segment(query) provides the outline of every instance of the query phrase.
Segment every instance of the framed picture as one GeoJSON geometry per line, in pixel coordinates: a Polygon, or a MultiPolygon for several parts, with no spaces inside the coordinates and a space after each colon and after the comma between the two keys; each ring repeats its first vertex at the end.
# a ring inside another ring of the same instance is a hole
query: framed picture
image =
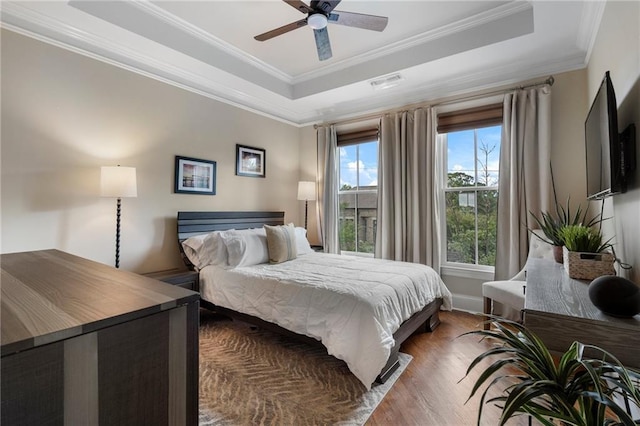
{"type": "Polygon", "coordinates": [[[216,191],[216,161],[211,161],[198,159],[179,156],[175,156],[175,193],[203,194],[204,195],[215,195],[216,191]]]}
{"type": "Polygon", "coordinates": [[[259,177],[265,178],[266,174],[266,154],[264,149],[257,148],[236,144],[236,175],[240,176],[259,177]]]}

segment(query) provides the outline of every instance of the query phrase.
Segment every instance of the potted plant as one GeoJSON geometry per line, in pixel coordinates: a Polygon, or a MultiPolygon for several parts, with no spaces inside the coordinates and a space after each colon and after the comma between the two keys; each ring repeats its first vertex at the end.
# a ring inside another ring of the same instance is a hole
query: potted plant
{"type": "Polygon", "coordinates": [[[554,246],[554,257],[557,263],[563,263],[563,251],[564,241],[560,231],[564,227],[584,224],[586,227],[593,227],[602,221],[598,215],[589,219],[587,210],[583,210],[580,204],[573,215],[570,207],[570,198],[567,198],[566,207],[561,206],[556,202],[556,211],[554,215],[546,211],[542,211],[539,218],[532,211],[530,214],[546,238],[546,242],[554,246]]]}
{"type": "Polygon", "coordinates": [[[465,377],[483,361],[491,359],[491,364],[484,369],[472,388],[469,400],[488,382],[486,389],[482,392],[477,424],[481,423],[483,405],[493,403],[502,409],[500,425],[516,415],[528,414],[544,425],[565,425],[598,426],[614,424],[621,425],[636,425],[630,413],[629,404],[640,406],[639,372],[626,368],[611,354],[601,348],[576,342],[556,361],[542,341],[522,325],[511,321],[493,319],[493,330],[475,330],[462,335],[477,335],[496,343],[492,348],[477,356],[468,367],[465,377]],[[498,397],[486,398],[490,389],[498,389],[500,393],[498,397]],[[590,358],[582,356],[586,348],[597,355],[590,358]]]}
{"type": "MultiPolygon", "coordinates": [[[[533,212],[529,212],[536,222],[546,238],[546,239],[540,236],[544,241],[552,245],[553,247],[554,258],[557,263],[562,263],[562,248],[564,244],[558,232],[561,228],[563,226],[560,220],[556,219],[548,212],[541,212],[541,219],[534,215],[533,212]]],[[[534,232],[533,228],[528,230],[534,232]]]]}
{"type": "Polygon", "coordinates": [[[598,229],[580,224],[563,226],[559,231],[560,236],[564,242],[564,246],[570,251],[578,252],[599,253],[611,248],[610,240],[603,242],[601,233],[598,229]]]}
{"type": "Polygon", "coordinates": [[[602,275],[615,275],[615,269],[613,268],[615,257],[612,253],[608,252],[612,247],[609,240],[603,242],[603,238],[601,232],[596,228],[583,225],[571,225],[562,227],[558,232],[564,242],[563,255],[565,268],[571,278],[591,280],[602,275]]]}

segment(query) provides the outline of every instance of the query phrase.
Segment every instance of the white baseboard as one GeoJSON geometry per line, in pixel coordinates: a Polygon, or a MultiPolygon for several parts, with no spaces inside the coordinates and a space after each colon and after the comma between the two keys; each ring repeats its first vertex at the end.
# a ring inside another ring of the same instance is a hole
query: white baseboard
{"type": "Polygon", "coordinates": [[[461,294],[457,294],[453,293],[453,308],[456,310],[464,311],[472,313],[483,313],[483,298],[481,297],[470,296],[461,294]]]}

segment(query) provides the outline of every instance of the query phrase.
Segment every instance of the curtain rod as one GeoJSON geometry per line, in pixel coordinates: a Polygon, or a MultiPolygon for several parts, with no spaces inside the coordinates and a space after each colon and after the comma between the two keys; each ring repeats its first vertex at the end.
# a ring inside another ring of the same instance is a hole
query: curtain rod
{"type": "Polygon", "coordinates": [[[504,94],[516,90],[522,90],[547,84],[551,86],[553,85],[555,80],[553,76],[549,76],[547,79],[537,82],[525,85],[521,85],[503,89],[458,98],[436,103],[423,102],[406,105],[401,107],[357,117],[353,118],[320,124],[313,124],[314,129],[325,126],[340,124],[348,124],[371,119],[378,118],[385,114],[427,106],[431,106],[431,107],[462,102],[500,94],[504,94]]]}

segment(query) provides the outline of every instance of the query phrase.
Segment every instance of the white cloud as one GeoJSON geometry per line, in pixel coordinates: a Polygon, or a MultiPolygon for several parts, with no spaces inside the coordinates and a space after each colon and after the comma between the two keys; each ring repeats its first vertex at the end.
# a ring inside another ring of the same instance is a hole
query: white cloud
{"type": "Polygon", "coordinates": [[[363,169],[364,167],[364,163],[360,160],[361,161],[357,161],[349,162],[347,165],[350,171],[351,170],[356,171],[358,168],[363,169]]]}
{"type": "Polygon", "coordinates": [[[340,186],[347,185],[354,187],[358,185],[365,186],[377,185],[378,177],[378,172],[377,168],[378,160],[377,150],[373,150],[368,143],[359,148],[354,146],[344,147],[339,147],[340,163],[340,186]]]}
{"type": "Polygon", "coordinates": [[[347,184],[353,187],[357,186],[358,178],[358,171],[359,173],[359,181],[361,186],[376,186],[378,181],[378,173],[377,169],[371,167],[367,168],[366,164],[361,160],[346,163],[346,168],[341,169],[340,186],[347,184]]]}

